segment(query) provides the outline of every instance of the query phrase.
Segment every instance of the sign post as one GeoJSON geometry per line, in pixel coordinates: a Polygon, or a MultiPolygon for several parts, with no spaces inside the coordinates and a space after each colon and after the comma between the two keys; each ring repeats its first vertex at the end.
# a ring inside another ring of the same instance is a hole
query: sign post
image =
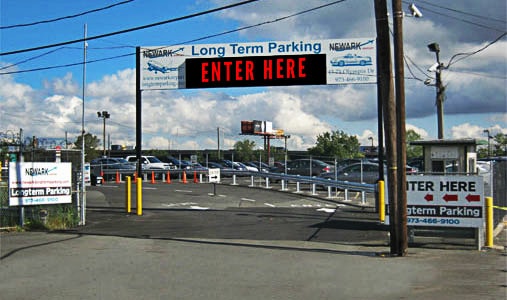
{"type": "Polygon", "coordinates": [[[216,196],[216,183],[219,183],[220,181],[220,169],[218,168],[210,168],[208,171],[208,181],[211,183],[213,183],[213,196],[216,196]]]}

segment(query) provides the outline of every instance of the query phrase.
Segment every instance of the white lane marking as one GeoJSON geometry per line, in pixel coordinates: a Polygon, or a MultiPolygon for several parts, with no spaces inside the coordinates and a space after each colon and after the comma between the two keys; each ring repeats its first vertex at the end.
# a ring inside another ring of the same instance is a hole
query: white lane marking
{"type": "Polygon", "coordinates": [[[169,207],[182,206],[189,206],[194,205],[199,203],[189,202],[185,202],[183,203],[176,203],[164,204],[161,205],[169,207]]]}
{"type": "Polygon", "coordinates": [[[322,208],[318,209],[315,211],[320,211],[328,213],[333,213],[337,210],[336,209],[322,208]]]}
{"type": "Polygon", "coordinates": [[[256,202],[256,200],[247,198],[241,198],[242,201],[245,201],[256,202]]]}
{"type": "Polygon", "coordinates": [[[264,205],[271,207],[277,207],[275,205],[268,203],[264,203],[264,205]]]}
{"type": "Polygon", "coordinates": [[[207,210],[210,208],[206,207],[194,206],[190,206],[190,209],[201,210],[207,210]]]}
{"type": "Polygon", "coordinates": [[[191,193],[194,191],[188,190],[175,190],[176,192],[191,193]]]}

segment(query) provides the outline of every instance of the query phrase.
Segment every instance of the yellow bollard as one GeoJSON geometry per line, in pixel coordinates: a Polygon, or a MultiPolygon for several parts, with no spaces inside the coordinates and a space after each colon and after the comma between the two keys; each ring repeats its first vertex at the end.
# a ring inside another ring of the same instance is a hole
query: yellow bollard
{"type": "Polygon", "coordinates": [[[130,176],[126,176],[126,211],[127,213],[131,213],[131,178],[130,176]]]}
{"type": "Polygon", "coordinates": [[[379,180],[378,183],[379,204],[379,219],[381,223],[384,223],[385,221],[385,183],[383,180],[379,180]]]}
{"type": "Polygon", "coordinates": [[[494,245],[494,240],[493,242],[494,237],[493,222],[493,198],[491,197],[487,197],[485,198],[486,218],[486,247],[493,247],[494,245]]]}
{"type": "Polygon", "coordinates": [[[142,180],[141,178],[137,178],[137,182],[136,186],[137,190],[137,204],[136,206],[137,210],[137,214],[138,216],[142,215],[142,180]]]}

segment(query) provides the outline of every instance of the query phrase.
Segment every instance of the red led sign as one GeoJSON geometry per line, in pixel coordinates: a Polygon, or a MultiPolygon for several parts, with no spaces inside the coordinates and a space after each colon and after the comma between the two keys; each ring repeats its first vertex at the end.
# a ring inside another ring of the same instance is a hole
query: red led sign
{"type": "Polygon", "coordinates": [[[317,85],[326,84],[326,58],[325,54],[310,54],[308,55],[266,56],[240,57],[205,58],[187,59],[185,62],[186,88],[207,88],[230,87],[273,86],[300,85],[317,85]]]}

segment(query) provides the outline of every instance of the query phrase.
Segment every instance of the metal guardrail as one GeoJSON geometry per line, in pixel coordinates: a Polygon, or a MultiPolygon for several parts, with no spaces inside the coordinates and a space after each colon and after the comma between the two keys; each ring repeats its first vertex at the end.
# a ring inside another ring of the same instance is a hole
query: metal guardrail
{"type": "MultiPolygon", "coordinates": [[[[349,200],[349,193],[361,193],[361,205],[366,205],[366,193],[374,194],[377,198],[378,185],[375,184],[341,181],[316,177],[264,172],[245,171],[235,170],[221,170],[220,174],[222,178],[221,183],[224,184],[241,185],[240,181],[244,184],[244,177],[250,177],[250,187],[258,186],[255,184],[263,181],[265,188],[272,188],[272,185],[280,184],[282,192],[288,190],[289,183],[296,185],[296,192],[302,192],[300,185],[311,185],[311,195],[319,195],[316,191],[317,187],[327,189],[327,198],[332,198],[332,189],[344,191],[343,195],[345,200],[349,200]],[[238,178],[243,178],[243,180],[238,181],[238,178]],[[224,181],[223,178],[231,178],[224,181]]],[[[166,181],[168,175],[172,178],[182,178],[185,171],[186,178],[191,181],[195,176],[201,182],[208,182],[208,170],[176,169],[178,170],[144,170],[142,178],[144,182],[155,181],[166,181]],[[159,179],[152,178],[155,177],[159,179]]],[[[131,175],[131,171],[118,171],[120,181],[125,181],[125,175],[131,175]]],[[[104,170],[104,174],[112,175],[117,173],[117,171],[111,170],[104,170]]]]}
{"type": "MultiPolygon", "coordinates": [[[[377,184],[373,184],[335,180],[316,177],[286,174],[248,171],[232,170],[221,170],[221,176],[226,177],[246,177],[269,178],[270,183],[283,181],[285,183],[291,182],[311,184],[323,187],[331,187],[346,190],[362,192],[373,193],[377,191],[377,184]]],[[[174,170],[143,170],[143,176],[144,180],[150,180],[152,172],[159,178],[163,175],[167,176],[168,171],[171,177],[176,176],[181,176],[184,170],[187,176],[193,177],[194,172],[198,177],[201,173],[203,177],[207,177],[209,171],[205,170],[195,170],[189,169],[185,170],[179,169],[174,170]]],[[[114,175],[118,172],[121,176],[123,181],[126,175],[131,175],[132,171],[103,170],[104,175],[114,175]]]]}

